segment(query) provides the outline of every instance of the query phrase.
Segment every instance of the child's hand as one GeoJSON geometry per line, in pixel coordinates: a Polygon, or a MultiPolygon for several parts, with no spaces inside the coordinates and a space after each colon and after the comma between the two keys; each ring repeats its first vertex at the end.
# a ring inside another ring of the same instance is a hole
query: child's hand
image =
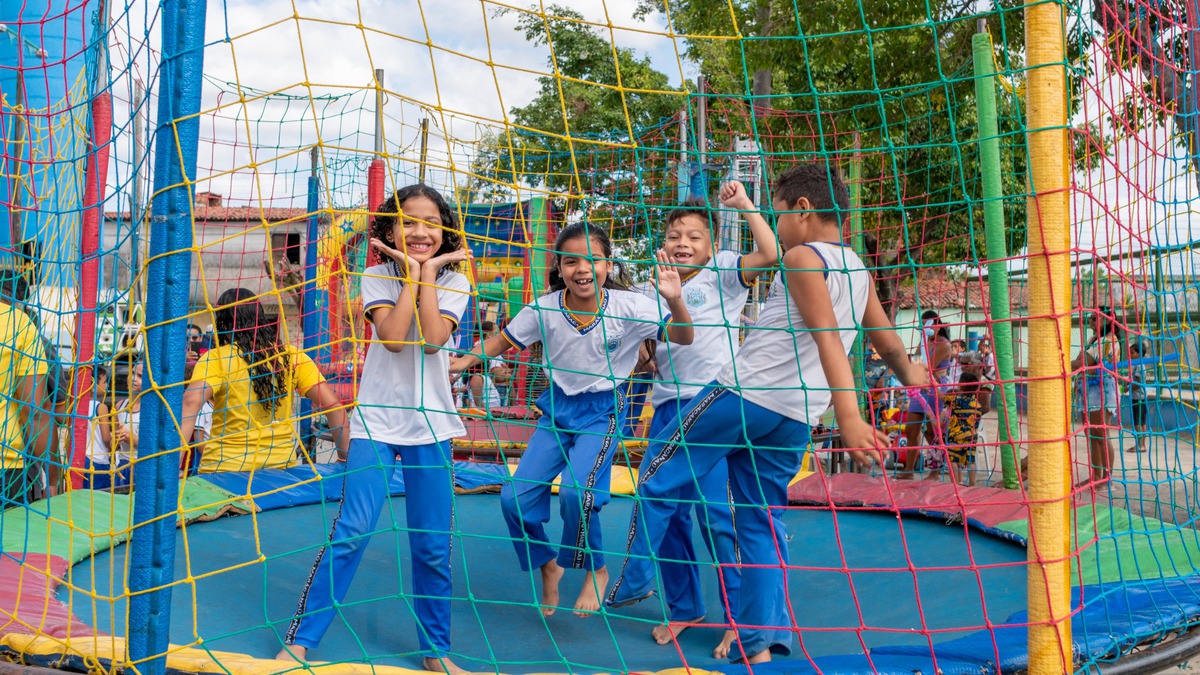
{"type": "Polygon", "coordinates": [[[433,258],[429,260],[422,266],[422,273],[434,277],[446,266],[454,263],[466,261],[468,258],[468,250],[463,248],[433,258]]]}
{"type": "Polygon", "coordinates": [[[891,443],[886,432],[873,427],[860,418],[846,424],[839,423],[839,431],[843,448],[847,450],[854,461],[865,467],[869,467],[874,463],[883,464],[881,449],[890,447],[891,443]]]}
{"type": "Polygon", "coordinates": [[[930,376],[928,368],[924,362],[917,360],[911,360],[906,370],[897,372],[896,375],[900,382],[907,387],[914,388],[922,388],[927,387],[930,383],[930,376]]]}
{"type": "Polygon", "coordinates": [[[743,184],[740,181],[732,180],[722,185],[719,195],[719,199],[724,206],[740,210],[752,210],[756,208],[753,203],[749,198],[743,184]]]}
{"type": "Polygon", "coordinates": [[[408,279],[419,279],[422,265],[403,252],[391,247],[381,240],[376,238],[371,238],[370,241],[371,246],[394,261],[407,275],[408,279]]]}
{"type": "Polygon", "coordinates": [[[457,356],[451,356],[449,360],[449,371],[452,381],[465,370],[473,364],[474,357],[470,355],[459,355],[457,356]]]}
{"type": "Polygon", "coordinates": [[[664,250],[658,250],[656,254],[657,263],[655,271],[656,286],[659,293],[665,300],[672,301],[680,299],[682,295],[682,282],[677,269],[671,264],[664,250]]]}

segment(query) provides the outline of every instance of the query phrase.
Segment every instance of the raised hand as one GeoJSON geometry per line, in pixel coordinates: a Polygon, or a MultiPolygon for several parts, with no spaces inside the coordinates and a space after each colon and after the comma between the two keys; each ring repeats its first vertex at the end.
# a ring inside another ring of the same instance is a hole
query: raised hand
{"type": "Polygon", "coordinates": [[[682,283],[680,275],[676,267],[671,264],[664,250],[658,250],[656,254],[657,264],[655,270],[655,281],[658,292],[666,301],[672,301],[680,299],[682,295],[682,283]]]}
{"type": "Polygon", "coordinates": [[[402,251],[394,248],[378,238],[370,238],[370,244],[371,246],[394,261],[407,276],[412,280],[420,277],[422,265],[402,251]]]}
{"type": "Polygon", "coordinates": [[[743,184],[739,181],[735,180],[731,180],[723,184],[720,189],[719,198],[722,204],[727,207],[742,210],[751,210],[755,208],[753,203],[749,198],[743,184]]]}

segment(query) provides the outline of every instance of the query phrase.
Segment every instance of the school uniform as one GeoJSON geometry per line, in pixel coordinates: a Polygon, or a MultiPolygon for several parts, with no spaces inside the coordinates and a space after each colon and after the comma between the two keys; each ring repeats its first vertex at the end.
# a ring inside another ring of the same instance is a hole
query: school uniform
{"type": "MultiPolygon", "coordinates": [[[[411,551],[413,608],[416,616],[420,649],[428,655],[445,655],[450,646],[451,544],[453,487],[450,440],[465,433],[452,396],[449,378],[449,353],[443,349],[428,355],[417,342],[421,341],[416,316],[405,341],[409,343],[399,354],[385,350],[376,331],[366,356],[357,406],[351,416],[350,439],[342,501],[328,544],[318,553],[284,642],[314,649],[335,617],[334,605],[343,601],[388,496],[388,487],[399,458],[404,477],[407,525],[411,551]]],[[[380,307],[394,307],[403,287],[402,274],[393,262],[368,268],[362,278],[362,302],[367,314],[380,307]]],[[[436,281],[439,312],[457,325],[470,299],[470,284],[464,275],[444,269],[436,281]]]]}
{"type": "Polygon", "coordinates": [[[598,513],[611,500],[609,489],[612,460],[625,419],[625,402],[619,380],[627,379],[636,365],[641,342],[666,334],[662,326],[671,319],[660,304],[637,292],[602,289],[597,316],[579,318],[566,309],[564,291],[550,292],[519,312],[501,332],[519,350],[541,342],[544,366],[549,370],[550,385],[535,402],[542,415],[510,482],[501,491],[502,508],[522,570],[537,569],[556,557],[560,566],[593,570],[605,567],[598,513]],[[563,522],[561,545],[556,552],[544,529],[550,517],[551,481],[561,473],[562,479],[559,489],[559,509],[563,522]]]}
{"type": "MultiPolygon", "coordinates": [[[[660,377],[655,382],[653,392],[654,414],[649,428],[652,439],[679,428],[679,412],[733,360],[738,348],[741,319],[750,286],[741,269],[743,255],[729,251],[717,251],[707,266],[698,269],[682,283],[682,296],[692,318],[694,340],[689,346],[661,342],[656,352],[660,377]]],[[[709,473],[694,476],[694,480],[679,490],[677,506],[657,555],[663,594],[672,621],[691,622],[706,616],[694,541],[691,512],[694,505],[704,544],[717,564],[725,622],[735,626],[740,600],[740,574],[727,467],[723,458],[709,473]]],[[[624,564],[623,575],[636,588],[646,587],[654,577],[654,561],[649,558],[631,558],[624,564]]],[[[655,458],[646,454],[642,464],[649,466],[655,458]]],[[[655,291],[651,285],[642,292],[655,291]]]]}
{"type": "MultiPolygon", "coordinates": [[[[86,449],[87,472],[82,480],[84,489],[101,490],[110,489],[113,485],[114,474],[110,473],[113,468],[110,462],[117,455],[111,452],[109,447],[103,440],[101,425],[110,424],[112,420],[99,418],[98,412],[101,405],[101,401],[91,400],[89,407],[89,431],[86,449]]],[[[118,463],[118,471],[125,468],[118,463]]]]}
{"type": "MultiPolygon", "coordinates": [[[[661,546],[677,506],[674,500],[679,490],[726,459],[734,507],[735,529],[742,568],[738,616],[739,639],[747,656],[767,650],[788,655],[793,641],[786,595],[787,544],[781,522],[770,512],[787,506],[787,484],[798,471],[810,440],[810,430],[827,410],[832,398],[813,336],[808,332],[787,287],[784,273],[774,280],[754,331],[750,330],[734,361],[680,413],[679,425],[654,438],[648,454],[654,458],[643,466],[629,540],[629,558],[648,557],[661,546]]],[[[841,341],[848,355],[855,340],[870,293],[871,279],[859,258],[847,248],[831,242],[807,243],[822,259],[841,341]]],[[[614,606],[640,598],[655,589],[636,585],[622,576],[614,585],[606,601],[614,606]]]]}

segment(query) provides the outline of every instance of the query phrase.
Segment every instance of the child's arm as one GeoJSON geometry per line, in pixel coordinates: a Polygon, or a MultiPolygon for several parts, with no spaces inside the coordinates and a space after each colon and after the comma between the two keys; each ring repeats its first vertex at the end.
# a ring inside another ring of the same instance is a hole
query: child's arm
{"type": "Polygon", "coordinates": [[[502,332],[491,336],[480,342],[468,353],[450,357],[449,371],[453,374],[458,374],[475,365],[482,363],[484,358],[494,358],[502,354],[509,349],[516,346],[502,332]]]}
{"type": "Polygon", "coordinates": [[[690,345],[694,339],[692,319],[685,303],[682,299],[682,283],[679,273],[669,261],[664,251],[660,250],[655,254],[658,261],[655,272],[655,282],[659,293],[665,301],[671,313],[671,318],[665,327],[668,338],[673,343],[684,345],[690,345]]]}
{"type": "Polygon", "coordinates": [[[438,302],[437,293],[438,289],[437,278],[442,268],[450,264],[467,260],[467,251],[463,248],[431,259],[421,266],[418,311],[418,320],[425,342],[424,351],[427,355],[435,353],[445,346],[456,326],[453,319],[442,314],[438,302]]]}
{"type": "Polygon", "coordinates": [[[873,283],[870,289],[868,303],[863,316],[863,327],[870,330],[870,339],[877,352],[895,374],[902,384],[909,387],[927,386],[929,379],[928,369],[920,363],[913,363],[879,300],[873,283]]]}
{"type": "Polygon", "coordinates": [[[330,430],[335,431],[336,446],[339,459],[343,461],[347,458],[348,447],[350,440],[350,431],[346,411],[339,396],[332,386],[325,382],[321,382],[307,389],[304,394],[313,404],[314,408],[326,416],[330,430]]]}
{"type": "Polygon", "coordinates": [[[834,411],[843,445],[855,461],[869,465],[872,460],[881,462],[880,448],[889,447],[887,434],[864,421],[859,411],[855,384],[849,359],[840,338],[840,330],[823,272],[825,268],[824,262],[815,251],[806,246],[796,246],[783,255],[788,289],[796,306],[818,349],[819,357],[831,391],[834,411]]]}
{"type": "MultiPolygon", "coordinates": [[[[393,305],[383,304],[367,308],[377,338],[387,351],[397,353],[403,351],[416,311],[416,297],[413,286],[421,279],[422,266],[402,252],[388,246],[378,239],[371,239],[371,245],[383,254],[395,261],[400,267],[408,272],[409,280],[402,284],[401,292],[393,305]]],[[[368,282],[365,276],[362,283],[368,282]]]]}
{"type": "Polygon", "coordinates": [[[755,250],[742,257],[740,270],[744,281],[748,284],[762,275],[769,269],[775,267],[779,258],[777,240],[770,226],[749,198],[741,182],[733,180],[722,185],[719,197],[724,206],[743,212],[755,244],[755,250]]]}
{"type": "Polygon", "coordinates": [[[111,448],[112,442],[112,428],[108,419],[110,410],[107,405],[102,403],[98,405],[96,414],[97,424],[100,430],[101,438],[106,448],[111,448]]]}
{"type": "Polygon", "coordinates": [[[205,402],[213,403],[213,390],[205,380],[196,380],[191,383],[185,391],[183,401],[180,424],[180,436],[181,442],[185,447],[189,444],[194,432],[199,413],[205,402]]]}

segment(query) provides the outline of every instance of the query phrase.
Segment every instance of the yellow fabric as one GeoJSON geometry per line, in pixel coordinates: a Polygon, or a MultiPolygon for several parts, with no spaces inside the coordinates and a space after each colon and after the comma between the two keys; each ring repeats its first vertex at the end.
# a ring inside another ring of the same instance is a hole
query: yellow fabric
{"type": "Polygon", "coordinates": [[[309,357],[293,347],[286,348],[290,366],[287,398],[276,408],[274,418],[257,401],[250,383],[249,366],[233,346],[226,345],[207,352],[197,364],[191,382],[205,382],[212,389],[214,404],[212,436],[204,445],[199,472],[206,473],[225,471],[246,471],[262,468],[284,468],[292,463],[298,438],[293,411],[296,391],[302,395],[325,380],[309,357]]]}
{"type": "MultiPolygon", "coordinates": [[[[0,470],[18,469],[24,466],[23,455],[25,440],[20,411],[24,404],[14,395],[18,380],[22,377],[47,374],[48,366],[42,343],[36,327],[24,312],[6,304],[0,304],[0,381],[0,385],[5,393],[4,402],[0,409],[0,470]]],[[[38,382],[37,386],[44,386],[44,382],[38,382]]]]}

